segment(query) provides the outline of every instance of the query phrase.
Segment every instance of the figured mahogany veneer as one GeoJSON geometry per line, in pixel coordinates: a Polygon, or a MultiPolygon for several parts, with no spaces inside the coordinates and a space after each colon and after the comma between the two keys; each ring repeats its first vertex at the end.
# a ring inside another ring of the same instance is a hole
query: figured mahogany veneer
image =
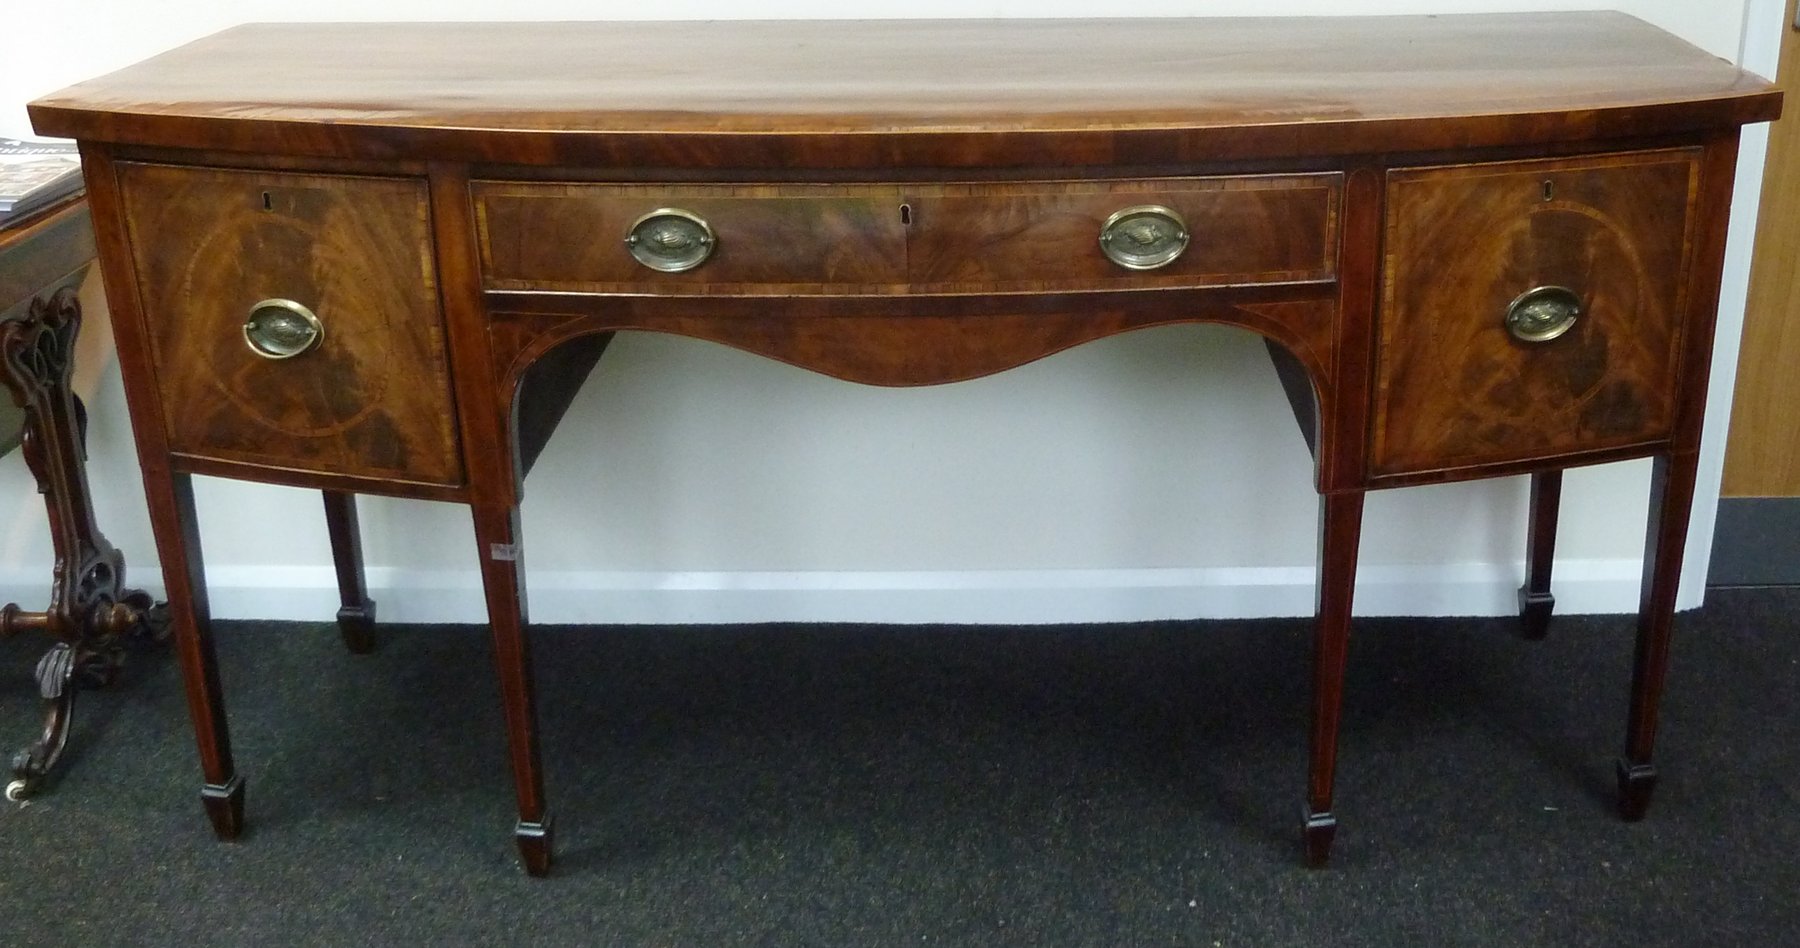
{"type": "Polygon", "coordinates": [[[841,292],[862,286],[900,284],[906,281],[906,237],[897,190],[883,186],[733,185],[708,186],[547,184],[476,181],[472,186],[485,282],[489,288],[614,293],[754,293],[778,295],[841,292]],[[702,216],[717,235],[717,247],[701,268],[672,274],[647,268],[631,256],[623,240],[638,217],[660,208],[678,208],[702,216]]]}
{"type": "Polygon", "coordinates": [[[1777,116],[1781,97],[1765,82],[1627,16],[1605,13],[1327,19],[260,25],[235,29],[32,103],[38,132],[80,138],[126,385],[205,777],[202,797],[219,836],[240,831],[244,786],[232,756],[210,630],[190,475],[216,474],[325,489],[349,644],[367,648],[373,609],[356,556],[355,491],[468,503],[477,543],[519,812],[515,837],[528,872],[549,871],[552,827],[539,759],[518,513],[523,477],[586,374],[618,331],[656,331],[712,340],[861,383],[916,386],[983,376],[1110,334],[1179,321],[1237,325],[1267,338],[1316,459],[1320,552],[1303,835],[1308,861],[1323,864],[1335,835],[1334,773],[1364,495],[1373,488],[1520,472],[1534,475],[1528,573],[1520,601],[1529,635],[1546,629],[1561,469],[1625,457],[1654,458],[1653,496],[1618,802],[1626,818],[1642,817],[1657,775],[1651,760],[1693,487],[1739,126],[1777,116]],[[1187,223],[1186,251],[1159,269],[1126,269],[1106,257],[1099,230],[1120,209],[1165,207],[1187,223]],[[623,241],[635,220],[666,207],[702,217],[717,238],[705,263],[674,274],[639,265],[623,241]],[[286,296],[316,310],[326,329],[322,347],[276,364],[250,354],[238,332],[250,304],[286,296]],[[1560,339],[1523,343],[1505,328],[1511,301],[1538,286],[1563,286],[1582,311],[1560,339]]]}
{"type": "Polygon", "coordinates": [[[1292,282],[1329,280],[1334,270],[1339,175],[1311,175],[1093,182],[915,185],[630,185],[477,181],[472,185],[486,286],[492,289],[695,295],[764,295],[1035,291],[1292,282]],[[1174,262],[1149,272],[1123,268],[1103,255],[1098,237],[1112,213],[1140,204],[1165,207],[1181,215],[1191,234],[1191,245],[1174,262]],[[703,217],[717,235],[717,248],[702,267],[671,274],[648,269],[632,258],[621,237],[640,216],[662,208],[678,208],[703,217]]]}
{"type": "Polygon", "coordinates": [[[888,386],[942,384],[990,375],[1096,339],[1139,328],[1185,322],[1210,322],[1242,327],[1280,341],[1300,362],[1328,380],[1333,307],[1327,298],[1285,300],[1271,294],[1207,292],[1180,295],[1117,294],[1071,310],[1057,297],[1025,297],[1005,310],[980,297],[907,297],[902,304],[875,297],[855,306],[797,298],[780,301],[778,310],[759,297],[716,300],[707,316],[695,315],[678,301],[656,296],[628,299],[599,316],[586,312],[587,300],[525,294],[495,294],[491,344],[501,373],[519,376],[548,355],[598,331],[643,330],[707,339],[852,382],[888,386]]]}
{"type": "Polygon", "coordinates": [[[272,155],[425,160],[651,170],[698,168],[847,170],[1053,168],[1280,159],[1595,141],[1767,121],[1780,97],[1767,83],[1640,21],[1612,12],[1488,15],[1080,20],[942,20],[571,23],[296,23],[243,25],[31,103],[38,129],[84,140],[272,155]]]}
{"type": "Polygon", "coordinates": [[[1383,295],[1371,466],[1376,475],[1458,467],[1669,441],[1680,387],[1678,375],[1701,151],[1686,149],[1590,158],[1401,170],[1390,173],[1385,247],[1386,281],[1383,295]],[[1509,335],[1502,318],[1513,298],[1540,286],[1566,286],[1582,301],[1582,312],[1567,335],[1542,343],[1522,342],[1509,335]]]}
{"type": "Polygon", "coordinates": [[[961,290],[969,292],[1062,291],[1092,288],[1228,285],[1329,280],[1335,269],[1340,177],[1336,174],[1029,184],[953,184],[909,189],[906,200],[914,220],[909,247],[909,276],[915,286],[930,290],[961,290]],[[1165,207],[1181,216],[1191,236],[1190,245],[1172,262],[1153,270],[1127,270],[1103,255],[1097,238],[1106,220],[1117,210],[1144,205],[1165,207]]]}
{"type": "Polygon", "coordinates": [[[165,414],[170,449],[177,453],[318,472],[445,484],[461,483],[462,469],[452,415],[424,180],[412,179],[219,171],[127,162],[117,167],[145,312],[156,314],[147,324],[162,402],[175,409],[165,414]],[[274,361],[255,355],[244,342],[243,326],[254,304],[270,298],[290,298],[314,310],[325,327],[319,348],[298,359],[274,361]]]}

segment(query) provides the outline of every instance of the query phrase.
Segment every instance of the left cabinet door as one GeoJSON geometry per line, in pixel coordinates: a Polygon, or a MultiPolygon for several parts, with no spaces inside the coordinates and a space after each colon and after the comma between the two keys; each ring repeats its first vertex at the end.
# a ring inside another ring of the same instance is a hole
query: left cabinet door
{"type": "Polygon", "coordinates": [[[116,167],[171,450],[175,453],[301,472],[445,485],[463,482],[431,237],[427,184],[422,179],[226,170],[122,162],[116,167]]]}

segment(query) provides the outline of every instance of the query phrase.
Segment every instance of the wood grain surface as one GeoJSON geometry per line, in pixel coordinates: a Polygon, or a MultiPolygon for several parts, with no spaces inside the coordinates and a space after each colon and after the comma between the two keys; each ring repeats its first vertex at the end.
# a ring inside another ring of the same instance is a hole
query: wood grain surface
{"type": "Polygon", "coordinates": [[[1149,326],[1189,322],[1213,322],[1243,327],[1277,341],[1299,359],[1330,394],[1329,351],[1333,305],[1312,287],[1287,292],[1193,291],[1174,301],[1145,294],[1098,294],[1072,298],[1022,296],[1011,301],[1015,309],[957,306],[980,297],[945,297],[889,303],[880,297],[841,301],[799,297],[786,307],[751,298],[719,298],[700,309],[683,300],[652,296],[611,299],[570,294],[492,294],[492,339],[497,375],[515,378],[551,350],[592,333],[631,330],[663,332],[717,342],[852,382],[889,386],[939,385],[994,374],[1106,336],[1149,326]]]}
{"type": "Polygon", "coordinates": [[[326,473],[448,484],[461,481],[430,237],[424,180],[228,171],[123,163],[118,174],[172,452],[326,473]],[[254,303],[270,298],[290,298],[314,310],[326,329],[319,347],[293,359],[272,361],[251,352],[241,329],[254,303]]]}
{"type": "Polygon", "coordinates": [[[1379,331],[1371,468],[1377,474],[1397,474],[1664,441],[1672,435],[1686,300],[1685,281],[1699,180],[1699,148],[1613,156],[1394,171],[1389,180],[1385,285],[1379,331]],[[1581,299],[1583,312],[1569,333],[1548,343],[1521,343],[1503,325],[1510,302],[1524,292],[1540,286],[1566,286],[1581,299]]]}
{"type": "Polygon", "coordinates": [[[1774,117],[1780,101],[1761,80],[1631,17],[1614,13],[1214,19],[308,24],[244,25],[48,96],[29,106],[38,133],[94,141],[270,153],[556,164],[740,167],[949,167],[1180,162],[1297,154],[1323,155],[1563,141],[1719,127],[1774,117]]]}
{"type": "Polygon", "coordinates": [[[1545,470],[1648,455],[1657,461],[1621,801],[1628,817],[1642,814],[1690,503],[1740,124],[1778,115],[1779,90],[1650,26],[1615,12],[1425,17],[719,23],[305,24],[243,26],[33,103],[37,131],[81,139],[104,275],[119,321],[122,372],[165,577],[215,828],[228,837],[242,825],[242,778],[234,767],[211,640],[191,473],[457,501],[471,506],[520,818],[514,834],[528,872],[548,872],[554,848],[537,735],[519,513],[524,468],[613,331],[655,331],[711,340],[861,383],[926,386],[996,372],[1106,335],[1169,322],[1220,322],[1262,333],[1305,372],[1291,388],[1310,407],[1322,509],[1305,839],[1309,861],[1324,862],[1337,825],[1333,777],[1365,491],[1379,487],[1545,470]],[[1098,224],[1126,202],[1179,208],[1195,235],[1186,255],[1164,271],[1117,272],[1098,254],[1098,224]],[[621,241],[636,216],[671,204],[704,214],[721,238],[715,259],[689,274],[653,274],[630,261],[621,241]],[[248,307],[267,296],[299,299],[326,322],[325,346],[284,364],[254,358],[240,335],[248,307]],[[1584,308],[1572,332],[1543,346],[1517,342],[1503,326],[1510,301],[1543,284],[1570,287],[1584,308]]]}
{"type": "Polygon", "coordinates": [[[1211,285],[1324,280],[1334,275],[1341,176],[1335,174],[1084,182],[918,185],[904,191],[913,222],[908,231],[908,275],[913,285],[936,291],[1043,291],[1106,287],[1211,285]],[[1152,271],[1127,270],[1104,256],[1098,238],[1108,217],[1125,207],[1164,206],[1182,217],[1190,234],[1190,244],[1176,260],[1152,271]]]}
{"type": "Polygon", "coordinates": [[[619,185],[480,182],[472,183],[485,282],[489,289],[526,289],[664,293],[759,292],[770,293],[831,292],[868,284],[900,284],[906,280],[906,240],[898,189],[884,186],[774,185],[619,185]],[[700,215],[716,234],[716,247],[704,263],[689,272],[669,273],[649,269],[633,258],[623,240],[634,222],[644,214],[669,207],[700,215]]]}
{"type": "Polygon", "coordinates": [[[486,288],[494,290],[691,295],[1066,291],[1094,288],[1221,285],[1329,280],[1335,268],[1340,176],[1325,174],[1077,182],[1059,181],[955,184],[777,185],[632,185],[477,181],[472,184],[486,288]],[[1140,205],[1162,205],[1182,216],[1192,236],[1188,249],[1169,265],[1148,272],[1124,268],[1103,255],[1098,237],[1114,211],[1140,205]],[[679,208],[703,218],[718,237],[715,250],[703,264],[689,271],[664,274],[634,260],[623,239],[639,216],[664,208],[679,208]]]}
{"type": "Polygon", "coordinates": [[[4,266],[0,266],[0,313],[27,303],[45,288],[87,267],[95,257],[95,239],[88,205],[79,196],[0,231],[0,258],[4,258],[4,266]]]}

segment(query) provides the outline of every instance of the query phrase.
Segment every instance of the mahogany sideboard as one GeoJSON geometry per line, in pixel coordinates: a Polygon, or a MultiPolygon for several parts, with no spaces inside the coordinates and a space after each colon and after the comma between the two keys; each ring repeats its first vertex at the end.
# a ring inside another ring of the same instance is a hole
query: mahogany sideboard
{"type": "Polygon", "coordinates": [[[613,333],[627,329],[710,339],[858,383],[923,386],[991,374],[1106,335],[1180,321],[1230,324],[1265,336],[1315,458],[1321,506],[1310,760],[1302,833],[1309,862],[1325,862],[1337,822],[1332,801],[1340,700],[1365,492],[1394,486],[1529,473],[1533,488],[1522,614],[1529,634],[1543,634],[1561,472],[1570,466],[1647,456],[1655,459],[1642,600],[1618,793],[1623,816],[1642,817],[1656,779],[1652,753],[1691,499],[1740,126],[1777,117],[1781,95],[1764,81],[1621,13],[1414,17],[1137,20],[255,25],[233,29],[32,103],[37,132],[79,139],[129,403],[204,775],[202,799],[220,838],[240,833],[244,787],[227,739],[190,479],[196,473],[324,490],[352,645],[364,647],[373,617],[357,557],[356,492],[462,502],[473,516],[518,799],[517,843],[529,873],[549,870],[552,832],[539,765],[518,514],[524,475],[613,333]]]}

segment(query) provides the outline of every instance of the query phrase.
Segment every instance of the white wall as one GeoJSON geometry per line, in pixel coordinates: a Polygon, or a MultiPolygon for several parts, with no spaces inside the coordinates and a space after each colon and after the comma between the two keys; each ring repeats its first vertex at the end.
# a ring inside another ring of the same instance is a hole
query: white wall
{"type": "MultiPolygon", "coordinates": [[[[534,619],[547,622],[818,619],[1017,621],[1299,614],[1311,612],[1316,509],[1308,458],[1255,336],[1219,327],[1168,327],[1111,338],[999,376],[950,386],[901,391],[852,386],[703,342],[635,333],[618,338],[526,486],[525,532],[534,619]]],[[[646,6],[521,0],[506,3],[434,0],[143,4],[92,0],[14,8],[0,66],[0,135],[26,135],[25,101],[240,21],[334,19],[534,19],[644,16],[646,6]]],[[[1359,613],[1494,614],[1508,612],[1520,574],[1525,508],[1523,479],[1376,493],[1368,502],[1359,613]]],[[[325,618],[335,607],[321,513],[312,493],[202,479],[199,500],[217,615],[325,618]]],[[[469,518],[460,506],[364,498],[366,554],[384,619],[480,619],[469,518]]],[[[1557,591],[1563,611],[1632,611],[1647,498],[1647,461],[1571,472],[1565,493],[1557,591]]],[[[91,471],[103,529],[125,550],[137,581],[154,585],[154,556],[115,368],[107,373],[92,416],[91,471]]],[[[775,0],[755,5],[715,0],[663,0],[654,10],[662,18],[1118,15],[1113,3],[775,0]]],[[[1726,58],[1739,59],[1748,9],[1756,18],[1751,67],[1771,71],[1780,0],[1618,0],[1617,5],[1726,58]]],[[[1585,9],[1593,0],[1148,0],[1130,8],[1138,15],[1260,15],[1585,9]]],[[[51,558],[41,506],[17,454],[0,462],[0,596],[42,602],[51,558]]],[[[1730,251],[1721,375],[1729,383],[1748,264],[1747,213],[1740,213],[1730,251]]],[[[1683,605],[1698,604],[1714,498],[1701,496],[1683,605]]],[[[1753,213],[1762,152],[1759,135],[1747,139],[1739,206],[1753,213]]],[[[1711,439],[1708,471],[1714,492],[1722,438],[1711,439]]]]}

